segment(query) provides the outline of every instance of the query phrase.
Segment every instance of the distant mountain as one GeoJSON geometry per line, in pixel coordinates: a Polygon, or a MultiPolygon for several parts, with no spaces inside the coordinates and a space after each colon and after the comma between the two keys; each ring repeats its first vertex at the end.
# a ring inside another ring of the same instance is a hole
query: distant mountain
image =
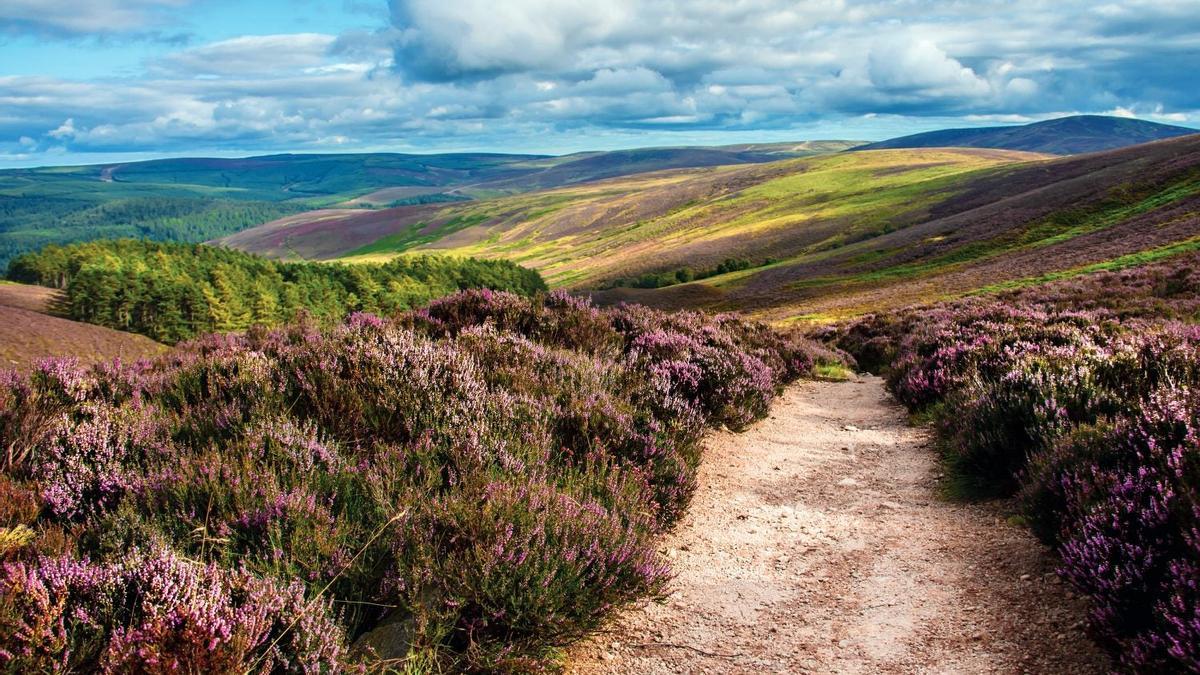
{"type": "Polygon", "coordinates": [[[1200,130],[1133,119],[1104,116],[1085,115],[1061,118],[1019,126],[949,129],[911,135],[857,147],[853,150],[946,147],[967,147],[1018,150],[1061,155],[1070,155],[1115,149],[1147,142],[1200,133],[1200,130]]]}

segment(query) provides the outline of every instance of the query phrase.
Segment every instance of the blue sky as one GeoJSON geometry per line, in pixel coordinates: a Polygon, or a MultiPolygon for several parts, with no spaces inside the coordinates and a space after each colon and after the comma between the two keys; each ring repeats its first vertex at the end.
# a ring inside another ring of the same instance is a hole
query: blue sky
{"type": "Polygon", "coordinates": [[[485,150],[556,153],[619,147],[837,138],[872,140],[935,128],[1032,121],[1071,113],[1105,113],[1200,127],[1200,0],[1134,0],[1114,2],[1019,0],[297,0],[0,0],[0,166],[104,162],[163,156],[296,152],[485,150]]]}

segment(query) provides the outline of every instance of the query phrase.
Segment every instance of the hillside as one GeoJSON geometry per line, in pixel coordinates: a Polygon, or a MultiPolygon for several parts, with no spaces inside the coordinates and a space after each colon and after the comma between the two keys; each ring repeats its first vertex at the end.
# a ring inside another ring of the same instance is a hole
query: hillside
{"type": "Polygon", "coordinates": [[[277,219],[325,207],[379,207],[448,202],[513,193],[661,169],[755,163],[847,149],[855,143],[834,141],[715,148],[656,148],[553,156],[474,153],[419,155],[390,153],[303,155],[291,154],[241,158],[182,158],[102,165],[0,170],[0,271],[13,256],[44,246],[105,238],[133,237],[194,243],[216,238],[277,219]]]}
{"type": "Polygon", "coordinates": [[[945,147],[972,147],[1016,150],[1063,155],[1077,154],[1115,149],[1148,142],[1199,133],[1200,130],[1133,119],[1091,115],[1060,118],[1019,126],[949,129],[917,134],[859,146],[857,150],[945,147]]]}
{"type": "Polygon", "coordinates": [[[598,294],[604,301],[634,300],[660,306],[699,306],[717,309],[737,309],[777,321],[792,319],[826,321],[870,311],[959,296],[985,289],[1010,287],[1099,269],[1131,266],[1200,247],[1200,136],[1192,136],[1099,154],[1040,162],[972,177],[955,196],[931,208],[924,219],[909,226],[832,250],[805,252],[764,268],[738,272],[694,283],[656,290],[621,289],[598,294]]]}
{"type": "Polygon", "coordinates": [[[552,285],[590,289],[624,277],[688,266],[699,270],[716,266],[729,257],[746,257],[760,264],[766,257],[783,258],[808,250],[825,250],[922,220],[930,206],[950,198],[971,175],[991,172],[1007,164],[1038,159],[1035,155],[987,150],[927,150],[840,154],[754,165],[660,172],[471,203],[418,206],[310,221],[300,217],[248,230],[220,240],[223,244],[268,255],[375,261],[416,250],[512,259],[539,269],[552,285]]]}
{"type": "Polygon", "coordinates": [[[57,294],[50,289],[11,283],[0,283],[0,368],[26,368],[40,359],[50,357],[74,357],[86,364],[107,362],[117,358],[128,362],[162,353],[167,347],[142,336],[69,320],[53,314],[51,309],[57,294]]]}
{"type": "Polygon", "coordinates": [[[1111,266],[1127,266],[1197,247],[1200,233],[1200,136],[1190,136],[1085,156],[1057,158],[995,150],[928,149],[858,152],[750,166],[662,172],[472,203],[410,207],[315,222],[305,221],[246,231],[224,243],[272,254],[377,262],[411,251],[435,251],[511,259],[540,270],[552,286],[590,291],[599,302],[636,301],[667,308],[686,307],[743,311],[772,320],[826,321],[878,309],[963,295],[984,289],[1111,266]],[[706,277],[664,288],[609,288],[615,286],[664,285],[706,277]],[[719,270],[730,258],[739,264],[719,270]]]}

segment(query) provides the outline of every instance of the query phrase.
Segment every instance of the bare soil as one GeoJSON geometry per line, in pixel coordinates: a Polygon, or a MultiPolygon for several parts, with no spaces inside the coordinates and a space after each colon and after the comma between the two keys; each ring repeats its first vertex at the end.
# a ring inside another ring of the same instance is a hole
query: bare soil
{"type": "Polygon", "coordinates": [[[891,400],[878,378],[867,377],[854,382],[811,382],[787,390],[770,417],[743,434],[722,432],[711,438],[694,503],[680,527],[664,542],[664,554],[673,559],[677,575],[666,601],[631,610],[607,631],[570,653],[570,673],[1106,673],[1108,662],[1084,634],[1084,604],[1053,573],[1053,556],[1022,527],[1010,523],[1011,504],[964,505],[941,499],[939,469],[925,430],[908,425],[903,410],[891,400]]]}

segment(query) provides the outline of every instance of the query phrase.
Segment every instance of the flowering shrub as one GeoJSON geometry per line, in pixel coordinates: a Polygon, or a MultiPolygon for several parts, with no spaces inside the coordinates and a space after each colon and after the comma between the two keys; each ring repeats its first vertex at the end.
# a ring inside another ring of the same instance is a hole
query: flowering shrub
{"type": "Polygon", "coordinates": [[[362,313],[327,331],[308,324],[200,338],[152,362],[85,369],[67,361],[46,361],[27,374],[0,377],[0,440],[6,453],[0,483],[0,658],[9,670],[99,670],[328,671],[359,665],[373,653],[351,644],[385,626],[401,626],[387,655],[452,670],[517,670],[537,668],[626,603],[657,594],[670,573],[656,552],[659,537],[683,512],[694,488],[703,430],[713,426],[743,427],[764,414],[780,387],[837,356],[801,339],[726,316],[672,315],[631,307],[603,310],[561,293],[533,299],[481,290],[464,292],[390,321],[362,313]]]}
{"type": "Polygon", "coordinates": [[[1081,428],[1034,463],[1022,495],[1040,536],[1058,547],[1062,555],[1061,574],[1093,598],[1092,617],[1099,637],[1119,654],[1129,670],[1200,668],[1200,615],[1197,611],[1197,561],[1200,557],[1200,511],[1194,498],[1200,491],[1200,408],[1196,391],[1164,388],[1154,393],[1138,413],[1109,424],[1081,428]]]}
{"type": "Polygon", "coordinates": [[[1094,635],[1114,654],[1122,668],[1132,672],[1200,670],[1200,441],[1200,327],[1174,320],[1198,317],[1200,290],[1191,278],[1194,256],[1163,265],[1118,273],[1105,273],[1011,293],[999,299],[973,299],[866,320],[828,331],[825,336],[864,364],[886,372],[890,388],[905,406],[931,416],[955,486],[967,496],[996,496],[1017,493],[1034,532],[1062,554],[1061,575],[1092,600],[1091,622],[1094,635]]]}
{"type": "Polygon", "coordinates": [[[323,600],[306,601],[302,584],[285,585],[239,571],[186,561],[168,550],[103,564],[95,564],[87,560],[43,558],[33,563],[9,563],[0,570],[0,630],[6,636],[0,658],[7,670],[19,672],[66,672],[97,667],[107,672],[233,672],[246,669],[319,673],[338,666],[344,637],[323,600]]]}

